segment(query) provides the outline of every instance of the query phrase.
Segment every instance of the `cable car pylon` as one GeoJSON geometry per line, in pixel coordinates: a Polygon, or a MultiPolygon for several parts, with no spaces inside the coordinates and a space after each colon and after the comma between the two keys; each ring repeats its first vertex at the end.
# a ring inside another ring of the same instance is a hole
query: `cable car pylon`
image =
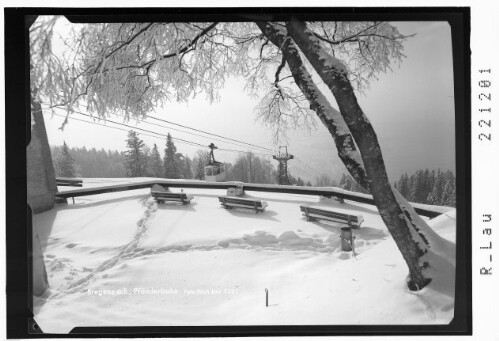
{"type": "Polygon", "coordinates": [[[294,158],[294,156],[290,154],[288,154],[287,147],[288,146],[279,146],[279,149],[277,155],[273,155],[273,159],[277,160],[279,162],[278,173],[278,183],[281,185],[289,185],[291,184],[289,178],[287,170],[287,163],[289,160],[294,158]]]}

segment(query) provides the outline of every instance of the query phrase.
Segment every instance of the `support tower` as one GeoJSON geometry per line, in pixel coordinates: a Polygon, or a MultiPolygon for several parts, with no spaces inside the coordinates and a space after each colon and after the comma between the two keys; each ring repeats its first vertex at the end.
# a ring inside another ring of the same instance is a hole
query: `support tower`
{"type": "Polygon", "coordinates": [[[290,181],[288,175],[287,168],[287,164],[288,160],[292,159],[295,157],[292,155],[287,153],[287,146],[281,146],[280,145],[279,150],[277,155],[273,155],[273,158],[279,162],[278,173],[278,183],[281,185],[290,185],[290,181]]]}

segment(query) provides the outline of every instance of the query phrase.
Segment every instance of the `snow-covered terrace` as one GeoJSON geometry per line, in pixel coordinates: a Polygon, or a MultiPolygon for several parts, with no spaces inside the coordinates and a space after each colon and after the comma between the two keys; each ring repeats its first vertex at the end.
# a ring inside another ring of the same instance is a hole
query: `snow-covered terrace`
{"type": "MultiPolygon", "coordinates": [[[[313,195],[286,194],[248,191],[245,195],[265,199],[269,205],[264,213],[241,209],[223,210],[216,196],[227,194],[225,190],[187,188],[183,190],[195,197],[190,205],[158,204],[149,196],[149,188],[77,197],[74,204],[62,205],[34,217],[33,223],[41,241],[51,289],[44,298],[35,299],[35,319],[44,332],[66,332],[77,326],[227,325],[296,325],[417,324],[447,324],[453,319],[454,281],[447,279],[447,285],[430,286],[415,294],[405,289],[406,265],[374,206],[347,201],[343,203],[313,195]],[[340,250],[340,227],[323,221],[306,222],[298,206],[305,203],[339,208],[364,216],[363,229],[354,230],[356,256],[340,250]],[[265,307],[265,289],[269,289],[269,306],[265,307]]],[[[453,242],[455,238],[455,211],[446,207],[447,213],[428,221],[437,233],[453,242]]],[[[122,183],[124,179],[84,179],[84,188],[122,183]]]]}

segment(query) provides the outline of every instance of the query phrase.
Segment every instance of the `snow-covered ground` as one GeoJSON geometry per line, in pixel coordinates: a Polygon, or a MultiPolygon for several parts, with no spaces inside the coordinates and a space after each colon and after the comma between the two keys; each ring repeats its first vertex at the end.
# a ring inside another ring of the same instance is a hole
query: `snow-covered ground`
{"type": "MultiPolygon", "coordinates": [[[[341,203],[320,197],[287,194],[247,192],[247,196],[265,199],[269,205],[264,213],[241,209],[224,210],[216,197],[227,193],[223,190],[184,189],[195,197],[190,205],[158,204],[150,197],[148,188],[130,191],[75,198],[76,204],[62,205],[34,217],[34,228],[40,236],[51,290],[42,298],[35,298],[34,307],[35,319],[44,332],[66,333],[76,326],[218,325],[279,325],[434,324],[447,324],[452,320],[454,311],[453,277],[429,286],[417,293],[407,291],[405,284],[407,266],[374,206],[350,202],[341,203]],[[340,227],[323,221],[307,222],[302,216],[299,205],[304,203],[339,208],[364,216],[363,229],[354,230],[356,256],[340,250],[340,227]],[[265,307],[265,289],[269,289],[269,306],[265,307]]],[[[454,243],[455,237],[455,210],[450,211],[428,222],[439,235],[454,243]]],[[[84,179],[84,187],[91,187],[121,183],[130,179],[84,179]]]]}

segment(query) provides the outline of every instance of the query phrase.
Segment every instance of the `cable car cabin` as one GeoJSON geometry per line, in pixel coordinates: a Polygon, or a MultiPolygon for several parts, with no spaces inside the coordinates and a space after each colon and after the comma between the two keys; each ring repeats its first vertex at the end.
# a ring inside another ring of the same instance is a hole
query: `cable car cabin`
{"type": "Polygon", "coordinates": [[[226,174],[225,165],[217,162],[218,163],[213,163],[206,166],[205,169],[205,180],[208,182],[221,182],[226,180],[226,174]]]}
{"type": "Polygon", "coordinates": [[[226,180],[226,170],[224,164],[215,160],[214,154],[213,150],[218,148],[212,143],[207,147],[211,149],[210,150],[208,164],[205,168],[205,180],[209,182],[221,182],[226,180]]]}

